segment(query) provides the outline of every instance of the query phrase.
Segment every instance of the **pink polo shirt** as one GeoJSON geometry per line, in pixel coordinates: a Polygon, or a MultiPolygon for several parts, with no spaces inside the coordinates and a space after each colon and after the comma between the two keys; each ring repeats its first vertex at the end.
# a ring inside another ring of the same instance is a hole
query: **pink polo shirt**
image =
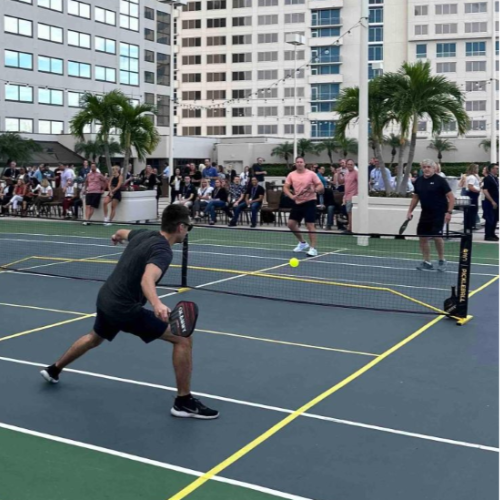
{"type": "Polygon", "coordinates": [[[351,172],[347,171],[344,175],[345,183],[345,192],[344,196],[346,201],[351,201],[353,197],[358,194],[358,173],[355,169],[351,172]]]}
{"type": "Polygon", "coordinates": [[[288,175],[285,182],[293,188],[295,194],[300,195],[295,199],[296,204],[302,204],[308,201],[317,200],[317,194],[315,190],[316,186],[321,186],[323,185],[317,175],[313,172],[307,169],[301,173],[294,171],[288,175]]]}
{"type": "Polygon", "coordinates": [[[93,193],[102,193],[106,184],[106,179],[101,173],[95,172],[91,172],[86,176],[87,184],[87,188],[86,192],[90,194],[93,193]]]}

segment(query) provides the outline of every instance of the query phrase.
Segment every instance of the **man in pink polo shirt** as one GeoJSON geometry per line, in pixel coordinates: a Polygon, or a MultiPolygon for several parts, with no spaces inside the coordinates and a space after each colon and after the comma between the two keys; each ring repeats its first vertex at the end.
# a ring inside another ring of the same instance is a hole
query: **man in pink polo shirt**
{"type": "Polygon", "coordinates": [[[355,168],[355,164],[353,160],[349,159],[346,164],[347,171],[344,176],[345,184],[345,190],[343,199],[343,203],[345,206],[348,217],[348,227],[345,233],[352,233],[352,198],[358,195],[358,173],[355,168]]]}
{"type": "Polygon", "coordinates": [[[100,200],[107,184],[106,178],[101,173],[97,172],[97,167],[95,163],[91,163],[91,170],[85,179],[85,190],[86,194],[85,201],[86,205],[85,212],[85,218],[84,225],[88,225],[91,218],[94,212],[94,210],[99,208],[100,200]]]}
{"type": "Polygon", "coordinates": [[[287,177],[283,189],[285,195],[292,199],[295,203],[294,207],[292,208],[288,222],[288,227],[294,234],[299,242],[293,252],[302,252],[307,251],[308,256],[317,256],[315,220],[316,220],[316,206],[317,194],[324,193],[324,186],[316,173],[306,169],[304,158],[298,156],[295,161],[296,170],[291,172],[287,177]],[[299,224],[304,218],[309,235],[310,245],[304,241],[302,234],[299,230],[299,224]]]}

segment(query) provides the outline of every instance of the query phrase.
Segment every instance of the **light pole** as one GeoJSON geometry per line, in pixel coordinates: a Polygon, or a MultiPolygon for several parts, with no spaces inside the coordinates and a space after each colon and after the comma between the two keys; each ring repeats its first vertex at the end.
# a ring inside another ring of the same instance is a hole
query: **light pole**
{"type": "Polygon", "coordinates": [[[497,121],[496,112],[496,35],[495,18],[496,20],[495,11],[495,1],[491,0],[489,8],[490,7],[492,15],[490,16],[491,32],[490,66],[491,66],[490,72],[491,76],[490,81],[490,137],[491,144],[490,151],[490,160],[491,164],[498,162],[497,153],[496,140],[497,136],[496,127],[496,119],[497,121]]]}
{"type": "Polygon", "coordinates": [[[296,33],[290,33],[286,34],[285,41],[287,43],[294,46],[294,108],[293,125],[294,129],[293,144],[293,153],[294,163],[297,156],[297,47],[300,46],[305,45],[305,37],[296,33]]]}

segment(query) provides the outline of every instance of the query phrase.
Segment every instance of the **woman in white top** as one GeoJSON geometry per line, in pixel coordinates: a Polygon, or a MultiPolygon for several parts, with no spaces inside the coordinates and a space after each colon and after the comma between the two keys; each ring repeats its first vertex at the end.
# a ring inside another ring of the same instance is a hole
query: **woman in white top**
{"type": "Polygon", "coordinates": [[[51,202],[53,197],[53,191],[48,180],[45,177],[40,184],[32,192],[37,195],[34,202],[36,215],[38,217],[40,216],[40,212],[42,205],[51,202]]]}
{"type": "Polygon", "coordinates": [[[466,194],[470,199],[471,205],[465,213],[468,214],[465,227],[471,229],[476,229],[476,220],[478,211],[479,197],[481,191],[480,180],[478,174],[479,167],[475,164],[470,164],[466,172],[466,194]]]}
{"type": "Polygon", "coordinates": [[[194,217],[195,221],[199,221],[200,217],[200,212],[205,209],[206,206],[211,199],[211,195],[214,189],[210,185],[208,179],[202,179],[201,183],[201,187],[199,188],[198,193],[193,205],[194,217]]]}
{"type": "Polygon", "coordinates": [[[245,187],[248,184],[249,180],[249,172],[250,168],[247,166],[245,166],[243,171],[240,175],[240,179],[241,185],[245,187]]]}

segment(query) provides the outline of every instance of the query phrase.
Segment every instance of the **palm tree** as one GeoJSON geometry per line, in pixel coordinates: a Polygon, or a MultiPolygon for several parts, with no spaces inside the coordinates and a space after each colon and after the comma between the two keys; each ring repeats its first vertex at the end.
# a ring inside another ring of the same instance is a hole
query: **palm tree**
{"type": "Polygon", "coordinates": [[[383,143],[391,148],[391,159],[390,164],[392,165],[394,162],[396,155],[398,151],[402,146],[402,144],[401,137],[392,133],[391,132],[390,136],[386,137],[383,143]]]}
{"type": "Polygon", "coordinates": [[[333,164],[333,154],[337,152],[339,146],[334,137],[330,139],[326,139],[316,144],[315,151],[318,156],[322,152],[326,150],[328,156],[331,164],[333,164]]]}
{"type": "Polygon", "coordinates": [[[297,150],[299,155],[303,157],[305,157],[307,153],[308,154],[317,154],[316,151],[316,145],[312,141],[308,139],[303,138],[298,140],[297,145],[297,150]]]}
{"type": "Polygon", "coordinates": [[[15,161],[20,164],[26,163],[31,161],[33,153],[42,151],[42,147],[32,139],[24,139],[20,134],[13,132],[7,132],[0,134],[0,161],[6,164],[11,161],[15,161]]]}
{"type": "Polygon", "coordinates": [[[418,124],[420,119],[427,117],[431,120],[433,133],[439,132],[445,124],[455,120],[461,135],[466,132],[469,122],[468,116],[464,109],[464,96],[456,83],[450,81],[442,75],[432,75],[430,61],[418,61],[414,63],[404,63],[401,69],[396,73],[387,73],[381,77],[381,90],[386,103],[396,116],[401,128],[401,134],[405,137],[410,133],[410,146],[407,163],[403,177],[398,184],[398,190],[401,194],[405,193],[414,158],[417,138],[418,124]]]}
{"type": "MultiPolygon", "coordinates": [[[[105,144],[101,141],[97,139],[96,141],[90,141],[80,142],[76,143],[74,148],[76,153],[83,155],[87,159],[93,162],[99,163],[101,157],[105,155],[105,144]]],[[[111,141],[108,146],[110,156],[114,156],[118,155],[122,153],[122,149],[119,143],[115,141],[111,141]]]]}
{"type": "Polygon", "coordinates": [[[438,159],[440,163],[442,159],[442,152],[453,151],[457,149],[451,141],[447,139],[443,139],[437,136],[428,144],[427,149],[432,149],[438,151],[438,159]]]}
{"type": "Polygon", "coordinates": [[[287,164],[288,168],[290,165],[289,160],[293,153],[294,147],[293,149],[293,144],[288,142],[279,145],[274,148],[271,152],[271,156],[276,156],[284,159],[287,164]]]}
{"type": "Polygon", "coordinates": [[[134,105],[129,102],[126,98],[119,103],[119,110],[116,121],[116,127],[119,131],[120,141],[120,145],[124,153],[124,165],[128,165],[132,152],[132,146],[136,151],[139,160],[145,160],[147,154],[151,154],[159,143],[160,138],[157,130],[151,118],[150,113],[156,114],[154,106],[147,104],[142,104],[134,105]]]}
{"type": "Polygon", "coordinates": [[[89,92],[84,93],[80,101],[82,109],[74,116],[70,122],[70,127],[71,133],[81,141],[85,141],[84,131],[86,127],[96,121],[100,124],[100,128],[97,138],[104,146],[104,154],[108,171],[111,171],[111,157],[109,147],[109,139],[112,129],[116,126],[116,122],[120,103],[128,101],[124,94],[117,89],[103,95],[95,95],[89,92]]]}
{"type": "MultiPolygon", "coordinates": [[[[486,153],[487,152],[491,149],[491,139],[484,139],[479,143],[479,147],[482,147],[486,153]]],[[[496,145],[498,151],[499,148],[499,139],[497,136],[496,141],[496,145]]]]}
{"type": "MultiPolygon", "coordinates": [[[[370,127],[371,131],[370,136],[370,147],[373,149],[374,155],[378,160],[380,165],[385,167],[381,146],[385,139],[384,130],[395,118],[394,114],[387,104],[381,92],[381,77],[372,80],[369,85],[369,111],[370,127]]],[[[340,140],[345,137],[346,130],[352,123],[358,119],[359,113],[359,87],[350,87],[342,90],[338,96],[336,110],[340,117],[337,123],[336,132],[340,140]]],[[[389,194],[392,190],[390,179],[390,173],[387,168],[383,168],[382,173],[387,194],[389,194]]],[[[345,152],[343,156],[348,156],[345,152]]]]}
{"type": "Polygon", "coordinates": [[[338,149],[342,154],[345,160],[349,154],[358,154],[358,142],[355,138],[339,137],[337,140],[338,145],[338,149]]]}

